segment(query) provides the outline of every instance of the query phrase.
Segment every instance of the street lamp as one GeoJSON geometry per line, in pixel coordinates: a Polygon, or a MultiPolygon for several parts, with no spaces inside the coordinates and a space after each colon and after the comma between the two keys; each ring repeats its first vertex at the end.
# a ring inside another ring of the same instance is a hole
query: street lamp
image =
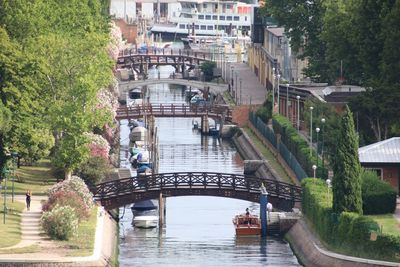
{"type": "Polygon", "coordinates": [[[275,78],[276,80],[275,68],[272,68],[272,73],[273,71],[272,78],[273,78],[272,83],[273,81],[272,86],[272,115],[274,112],[275,96],[275,78]]]}
{"type": "Polygon", "coordinates": [[[286,89],[286,115],[288,119],[290,119],[289,116],[289,93],[288,95],[289,88],[289,84],[287,84],[286,87],[287,91],[286,89]]]}
{"type": "Polygon", "coordinates": [[[277,90],[278,96],[277,94],[278,106],[278,114],[280,114],[280,87],[279,89],[280,85],[280,77],[281,77],[279,73],[277,75],[277,82],[278,82],[277,86],[277,90]]]}
{"type": "Polygon", "coordinates": [[[310,109],[310,158],[312,155],[312,114],[313,108],[311,105],[309,109],[310,109]]]}
{"type": "Polygon", "coordinates": [[[238,100],[238,93],[237,95],[238,87],[238,76],[236,70],[235,73],[235,100],[236,104],[238,103],[237,98],[238,100]]]}
{"type": "Polygon", "coordinates": [[[326,122],[325,118],[323,118],[321,119],[322,127],[322,145],[321,150],[322,164],[322,168],[323,172],[325,170],[324,165],[324,134],[325,120],[326,122]]]}
{"type": "Polygon", "coordinates": [[[242,78],[239,79],[240,85],[240,97],[239,102],[241,106],[242,104],[242,78]]]}
{"type": "Polygon", "coordinates": [[[6,222],[6,212],[7,206],[6,208],[7,192],[7,179],[9,171],[6,166],[7,162],[6,162],[3,168],[2,173],[3,171],[4,183],[3,191],[4,193],[3,212],[3,224],[7,223],[6,222]]]}
{"type": "Polygon", "coordinates": [[[299,115],[300,108],[299,104],[300,96],[297,95],[296,97],[297,101],[297,129],[299,133],[300,123],[300,113],[299,115]]]}
{"type": "Polygon", "coordinates": [[[329,205],[330,201],[330,194],[331,180],[329,179],[326,180],[327,187],[328,197],[327,195],[328,203],[329,205]]]}
{"type": "Polygon", "coordinates": [[[316,165],[312,165],[313,173],[314,183],[315,181],[316,176],[316,172],[317,166],[316,165]]]}
{"type": "Polygon", "coordinates": [[[16,170],[17,164],[16,162],[18,158],[18,153],[16,152],[11,152],[12,160],[13,171],[12,180],[12,203],[14,203],[14,183],[16,175],[16,170]]]}
{"type": "Polygon", "coordinates": [[[317,167],[318,165],[319,158],[318,160],[319,157],[318,154],[319,143],[318,142],[318,138],[320,130],[321,129],[317,127],[316,129],[317,137],[317,141],[316,139],[317,145],[317,167]]]}

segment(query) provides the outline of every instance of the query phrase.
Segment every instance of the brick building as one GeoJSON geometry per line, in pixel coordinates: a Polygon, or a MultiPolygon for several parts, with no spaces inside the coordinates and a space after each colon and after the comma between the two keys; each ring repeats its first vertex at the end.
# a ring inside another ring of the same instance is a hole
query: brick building
{"type": "Polygon", "coordinates": [[[358,152],[359,152],[360,163],[364,168],[369,169],[376,171],[378,175],[383,180],[389,183],[397,191],[398,195],[400,191],[400,137],[395,137],[385,140],[359,148],[358,152]]]}

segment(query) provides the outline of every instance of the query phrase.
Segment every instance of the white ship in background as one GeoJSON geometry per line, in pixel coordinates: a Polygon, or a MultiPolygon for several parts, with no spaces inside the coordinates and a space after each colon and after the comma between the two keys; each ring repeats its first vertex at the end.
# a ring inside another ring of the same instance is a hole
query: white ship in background
{"type": "Polygon", "coordinates": [[[246,36],[250,35],[250,30],[252,22],[254,4],[249,4],[241,2],[220,0],[178,0],[182,8],[177,12],[173,12],[173,16],[169,17],[168,21],[164,23],[155,23],[151,28],[151,32],[157,34],[162,34],[164,39],[171,38],[176,39],[183,36],[193,35],[202,35],[228,37],[242,36],[246,36]]]}

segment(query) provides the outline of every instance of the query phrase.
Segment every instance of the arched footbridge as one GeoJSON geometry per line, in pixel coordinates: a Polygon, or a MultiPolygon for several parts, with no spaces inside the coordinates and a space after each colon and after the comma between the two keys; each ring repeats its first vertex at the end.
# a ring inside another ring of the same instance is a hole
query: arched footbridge
{"type": "Polygon", "coordinates": [[[165,197],[202,195],[205,196],[213,196],[239,199],[254,202],[259,202],[260,194],[260,187],[264,185],[268,193],[268,201],[272,203],[274,207],[285,211],[289,211],[293,208],[295,203],[301,201],[302,191],[300,187],[290,184],[273,180],[235,174],[208,172],[177,172],[175,173],[160,173],[151,175],[127,178],[105,182],[97,185],[94,194],[96,200],[107,210],[113,209],[139,201],[150,199],[158,199],[161,193],[165,197]]]}
{"type": "Polygon", "coordinates": [[[226,121],[232,121],[232,110],[227,106],[223,105],[201,106],[197,105],[177,104],[146,104],[144,105],[135,105],[131,107],[122,106],[117,109],[116,116],[116,120],[129,119],[136,119],[141,118],[146,115],[150,116],[159,117],[200,117],[207,116],[214,119],[222,119],[226,121]]]}

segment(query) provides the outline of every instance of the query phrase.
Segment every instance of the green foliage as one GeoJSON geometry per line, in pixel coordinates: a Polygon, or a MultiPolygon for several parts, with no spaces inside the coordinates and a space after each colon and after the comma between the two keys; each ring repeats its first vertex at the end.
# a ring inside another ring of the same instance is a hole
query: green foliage
{"type": "Polygon", "coordinates": [[[111,171],[111,167],[108,161],[102,157],[90,157],[87,161],[82,164],[81,165],[77,171],[79,176],[88,184],[93,184],[93,185],[103,181],[111,171]]]}
{"type": "Polygon", "coordinates": [[[312,224],[321,239],[329,244],[329,247],[336,249],[339,253],[347,252],[353,256],[393,261],[399,261],[398,254],[400,247],[400,237],[391,235],[380,234],[378,224],[370,218],[351,212],[342,212],[339,217],[332,209],[332,199],[329,190],[324,181],[319,179],[307,178],[302,180],[303,194],[302,206],[303,212],[312,224]],[[378,236],[376,241],[369,240],[371,232],[377,232],[378,236]]]}
{"type": "MultiPolygon", "coordinates": [[[[298,134],[297,130],[293,127],[290,121],[284,116],[274,113],[272,123],[275,134],[281,134],[281,141],[286,145],[289,150],[296,158],[304,170],[309,176],[313,176],[313,172],[312,165],[317,165],[317,155],[315,150],[313,149],[310,156],[310,147],[306,140],[298,134]]],[[[322,165],[322,160],[318,160],[318,164],[317,168],[319,176],[323,177],[327,177],[327,169],[322,165]]]]}
{"type": "Polygon", "coordinates": [[[211,81],[213,77],[214,74],[213,73],[214,68],[216,68],[216,63],[212,61],[205,61],[200,67],[204,75],[206,81],[211,81]]]}
{"type": "Polygon", "coordinates": [[[338,214],[344,211],[354,212],[362,214],[361,178],[361,167],[358,156],[358,138],[355,131],[352,113],[346,105],[346,112],[341,120],[340,127],[340,132],[337,138],[337,144],[335,156],[333,163],[334,178],[332,183],[333,187],[333,210],[338,214]]]}
{"type": "Polygon", "coordinates": [[[75,213],[73,208],[69,206],[61,206],[57,205],[50,211],[44,212],[41,218],[41,224],[44,231],[53,239],[63,240],[67,240],[76,234],[77,229],[78,225],[78,219],[75,213]]]}
{"type": "Polygon", "coordinates": [[[364,214],[380,214],[393,213],[396,208],[396,192],[391,186],[391,185],[379,179],[375,172],[366,170],[362,170],[362,194],[363,210],[364,214]]]}

